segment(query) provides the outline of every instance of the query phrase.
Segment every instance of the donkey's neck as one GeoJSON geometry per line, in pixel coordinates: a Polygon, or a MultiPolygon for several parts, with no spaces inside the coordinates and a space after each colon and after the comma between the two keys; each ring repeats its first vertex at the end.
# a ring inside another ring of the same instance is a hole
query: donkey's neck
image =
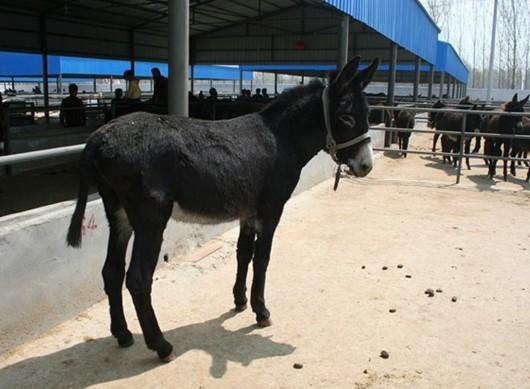
{"type": "Polygon", "coordinates": [[[311,85],[302,87],[287,92],[262,111],[261,113],[266,123],[276,135],[280,139],[295,153],[297,159],[302,167],[310,161],[320,150],[324,149],[325,145],[326,134],[323,109],[321,97],[324,86],[320,84],[311,85]]]}

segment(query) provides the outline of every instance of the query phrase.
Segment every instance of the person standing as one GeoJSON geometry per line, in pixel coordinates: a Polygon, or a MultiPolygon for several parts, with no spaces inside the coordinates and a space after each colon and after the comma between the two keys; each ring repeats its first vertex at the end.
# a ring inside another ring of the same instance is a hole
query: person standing
{"type": "Polygon", "coordinates": [[[152,101],[156,103],[163,104],[168,104],[168,79],[161,74],[159,68],[155,67],[151,69],[151,71],[153,78],[154,84],[152,101]]]}
{"type": "Polygon", "coordinates": [[[84,126],[86,122],[85,108],[83,103],[77,96],[78,88],[76,84],[70,84],[68,88],[69,92],[69,96],[62,100],[61,104],[60,119],[60,123],[65,127],[69,127],[84,126]]]}
{"type": "Polygon", "coordinates": [[[139,100],[141,97],[141,90],[139,86],[139,80],[134,78],[134,73],[130,70],[126,70],[123,75],[124,79],[128,82],[128,86],[127,90],[125,94],[125,99],[134,100],[139,100]]]}
{"type": "Polygon", "coordinates": [[[7,108],[3,106],[2,99],[2,95],[0,92],[0,155],[4,154],[5,152],[5,137],[7,137],[7,133],[9,129],[9,113],[7,108]]]}

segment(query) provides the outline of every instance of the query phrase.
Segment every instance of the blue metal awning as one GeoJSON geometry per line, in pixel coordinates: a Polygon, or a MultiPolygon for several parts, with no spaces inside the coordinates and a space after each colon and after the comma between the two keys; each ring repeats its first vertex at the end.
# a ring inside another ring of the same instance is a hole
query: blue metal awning
{"type": "Polygon", "coordinates": [[[441,41],[437,41],[437,59],[436,63],[435,70],[439,72],[445,72],[449,74],[461,82],[466,83],[467,85],[468,77],[468,70],[452,46],[447,42],[441,41]]]}
{"type": "MultiPolygon", "coordinates": [[[[121,77],[124,71],[130,68],[130,61],[73,57],[57,56],[48,56],[48,74],[54,76],[62,74],[71,77],[121,77]]],[[[5,52],[0,52],[0,77],[40,77],[42,72],[42,59],[40,55],[36,54],[5,52]]],[[[196,65],[194,71],[194,79],[231,80],[239,80],[240,74],[238,67],[215,65],[196,65]]],[[[164,63],[137,61],[135,65],[135,74],[139,77],[151,77],[151,68],[158,67],[163,75],[167,75],[168,65],[164,63]]],[[[251,74],[245,71],[243,75],[244,80],[250,80],[251,74]]]]}
{"type": "Polygon", "coordinates": [[[416,0],[324,0],[328,3],[378,32],[402,47],[432,64],[436,64],[438,34],[440,30],[432,20],[422,5],[416,0]]]}

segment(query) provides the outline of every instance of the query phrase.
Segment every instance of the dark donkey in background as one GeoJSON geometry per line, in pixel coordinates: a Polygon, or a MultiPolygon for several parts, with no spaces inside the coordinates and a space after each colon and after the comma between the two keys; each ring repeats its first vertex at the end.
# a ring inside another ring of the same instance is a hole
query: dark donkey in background
{"type": "MultiPolygon", "coordinates": [[[[393,111],[396,116],[395,122],[397,128],[408,129],[413,129],[415,124],[415,116],[414,112],[404,111],[393,111]]],[[[397,133],[399,149],[404,150],[401,155],[405,158],[407,157],[407,153],[411,131],[399,130],[397,133]]]]}
{"type": "Polygon", "coordinates": [[[161,360],[171,361],[173,347],[163,336],[151,304],[151,287],[166,224],[171,216],[180,221],[209,224],[240,219],[240,232],[237,244],[237,274],[233,292],[236,311],[247,308],[246,281],[249,262],[253,261],[253,277],[250,302],[259,326],[270,325],[270,314],[264,303],[265,278],[274,234],[285,204],[290,197],[299,179],[303,167],[321,150],[326,149],[337,163],[346,164],[355,176],[364,177],[372,170],[373,159],[368,129],[368,106],[363,91],[372,78],[378,66],[378,59],[362,71],[357,71],[360,58],[356,57],[344,67],[335,80],[327,87],[318,82],[287,91],[261,111],[232,119],[214,122],[144,113],[137,113],[121,117],[107,124],[90,136],[81,158],[81,175],[78,201],[67,236],[68,244],[77,248],[81,242],[81,225],[90,184],[95,183],[103,201],[110,229],[107,255],[102,273],[110,305],[111,331],[121,347],[133,344],[133,336],[127,327],[122,304],[122,287],[125,276],[125,253],[131,234],[135,234],[132,257],[126,276],[126,285],[131,295],[147,346],[156,352],[161,360]]]}
{"type": "MultiPolygon", "coordinates": [[[[522,121],[522,116],[507,116],[493,115],[488,118],[483,118],[484,124],[481,129],[487,133],[496,133],[506,135],[514,135],[516,128],[522,121]]],[[[510,154],[510,150],[512,146],[513,139],[501,137],[497,138],[487,137],[485,140],[485,154],[498,157],[502,156],[507,158],[510,154]]],[[[507,112],[524,112],[524,105],[528,102],[530,95],[519,102],[517,92],[513,97],[511,101],[505,103],[502,107],[502,111],[507,112]]],[[[488,174],[491,179],[496,173],[497,160],[491,159],[489,162],[489,170],[488,174]]],[[[507,181],[507,161],[503,160],[503,180],[507,181]]]]}
{"type": "MultiPolygon", "coordinates": [[[[512,145],[512,149],[510,153],[510,157],[515,157],[520,155],[524,155],[524,158],[527,158],[527,153],[530,152],[530,139],[514,139],[512,145]]],[[[517,124],[515,130],[515,135],[519,135],[530,136],[530,117],[522,117],[522,121],[517,124]]],[[[513,176],[516,176],[516,172],[515,165],[514,161],[511,160],[510,171],[513,176]]],[[[530,166],[527,172],[526,181],[528,182],[530,178],[530,166]]]]}
{"type": "MultiPolygon", "coordinates": [[[[456,112],[429,112],[429,126],[439,131],[450,131],[461,132],[464,118],[466,114],[465,133],[470,133],[480,128],[481,116],[478,114],[467,114],[456,112]]],[[[460,153],[461,136],[450,134],[442,134],[442,152],[447,153],[460,153]]],[[[464,108],[478,111],[478,107],[469,102],[469,97],[465,97],[459,104],[457,108],[462,109],[464,108]]],[[[464,145],[466,154],[469,154],[471,139],[466,139],[464,145]]],[[[439,100],[433,106],[433,108],[444,108],[447,106],[439,100]]],[[[436,149],[436,142],[440,134],[435,134],[433,141],[433,153],[436,149]]],[[[443,161],[451,163],[451,156],[443,156],[443,161]]],[[[456,168],[458,157],[453,157],[453,164],[456,168]]],[[[466,167],[470,169],[469,157],[466,157],[466,167]]]]}
{"type": "MultiPolygon", "coordinates": [[[[470,108],[473,104],[469,101],[470,97],[466,96],[465,98],[461,100],[458,104],[457,109],[466,109],[470,108]]],[[[434,119],[439,113],[433,112],[429,112],[428,117],[428,127],[435,129],[435,124],[434,119]]],[[[435,133],[433,137],[433,141],[432,152],[436,152],[436,146],[439,138],[441,134],[435,133]]],[[[433,104],[432,108],[445,108],[446,104],[439,100],[433,104]]]]}

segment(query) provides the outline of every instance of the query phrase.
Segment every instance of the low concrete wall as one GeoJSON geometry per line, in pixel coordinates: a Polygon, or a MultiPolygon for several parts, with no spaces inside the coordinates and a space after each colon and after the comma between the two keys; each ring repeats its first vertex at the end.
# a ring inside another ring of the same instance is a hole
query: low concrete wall
{"type": "MultiPolygon", "coordinates": [[[[83,247],[79,250],[66,247],[65,241],[66,232],[75,203],[69,201],[0,218],[0,353],[37,335],[83,310],[104,297],[101,270],[105,256],[108,234],[108,228],[100,198],[94,197],[88,202],[83,225],[83,247]]],[[[167,255],[171,261],[179,260],[193,249],[235,226],[236,222],[211,226],[177,223],[171,220],[165,232],[161,256],[167,255]]],[[[299,193],[333,176],[335,165],[327,153],[321,152],[306,165],[294,194],[299,193]]],[[[376,145],[384,140],[384,132],[372,132],[376,145]]]]}
{"type": "MultiPolygon", "coordinates": [[[[9,129],[9,153],[14,154],[71,145],[81,144],[85,142],[88,137],[97,127],[76,127],[64,128],[59,125],[34,125],[13,127],[9,129]]],[[[39,161],[38,168],[58,165],[77,160],[79,156],[60,157],[50,158],[39,161]]],[[[34,170],[36,165],[34,161],[10,166],[11,174],[17,174],[23,172],[34,170]]]]}

